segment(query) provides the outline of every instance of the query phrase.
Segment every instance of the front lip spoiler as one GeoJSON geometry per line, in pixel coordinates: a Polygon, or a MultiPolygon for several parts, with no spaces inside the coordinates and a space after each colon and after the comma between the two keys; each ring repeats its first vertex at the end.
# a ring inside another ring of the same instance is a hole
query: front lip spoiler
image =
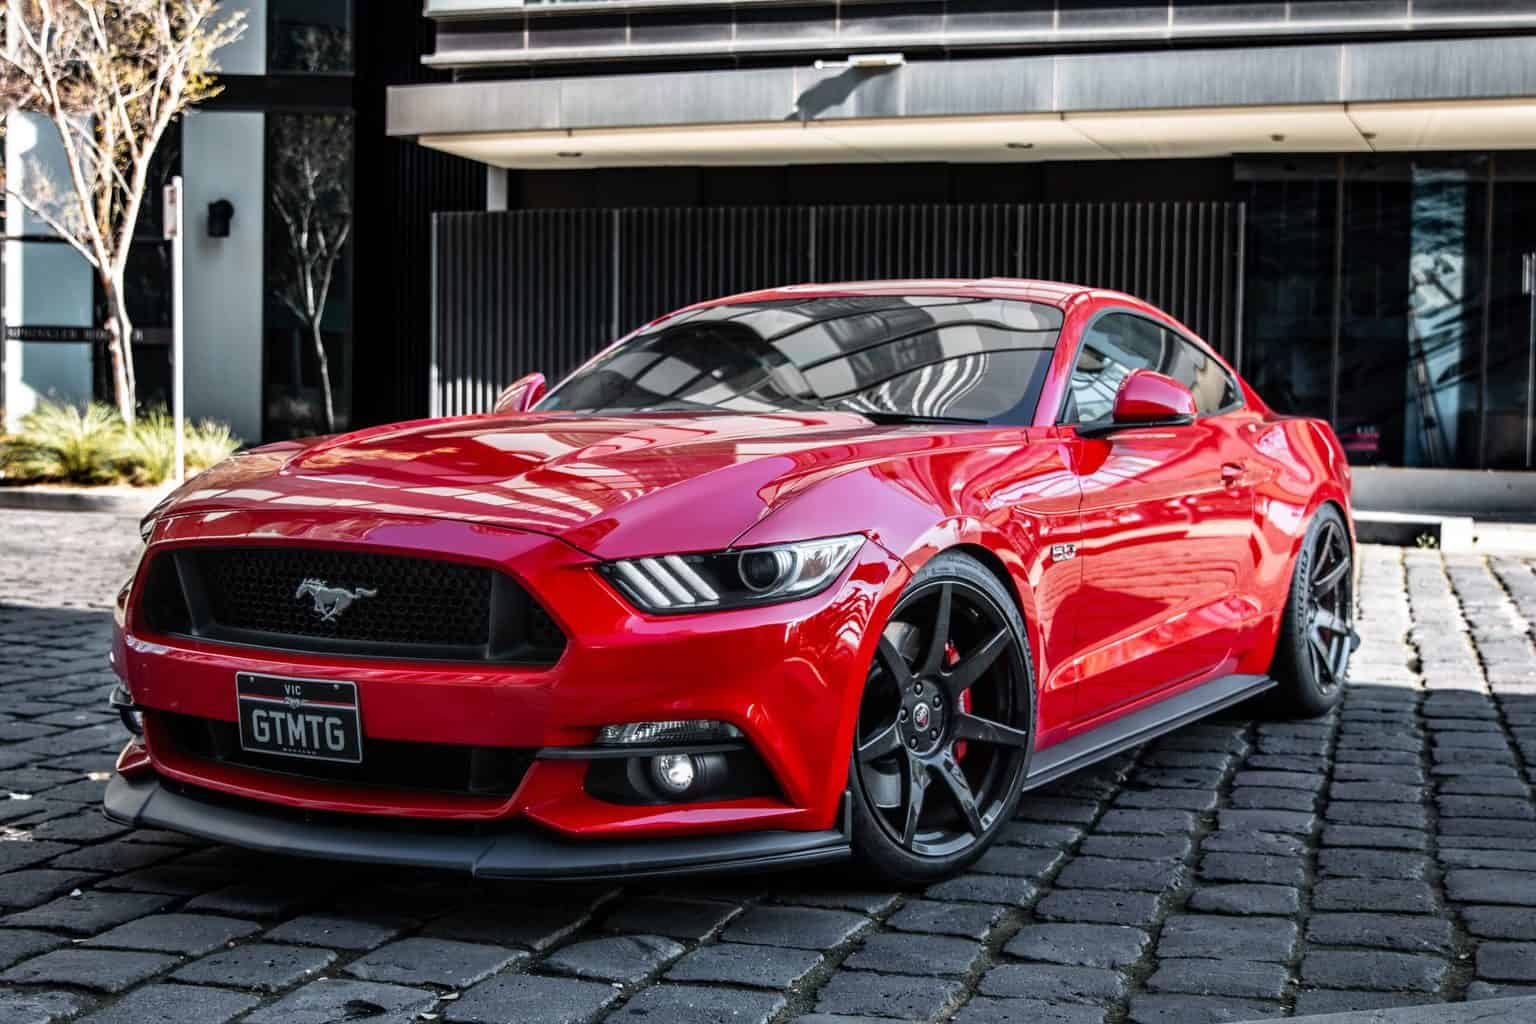
{"type": "Polygon", "coordinates": [[[338,819],[305,821],[260,812],[258,804],[235,806],[166,788],[153,774],[134,779],[115,773],[107,788],[103,806],[107,818],[126,825],[165,829],[269,853],[460,872],[483,878],[539,880],[575,880],[639,878],[798,866],[838,860],[851,855],[849,805],[845,794],[842,828],[815,832],[779,831],[742,832],[680,838],[572,841],[524,827],[488,834],[429,832],[363,821],[352,824],[338,819]]]}

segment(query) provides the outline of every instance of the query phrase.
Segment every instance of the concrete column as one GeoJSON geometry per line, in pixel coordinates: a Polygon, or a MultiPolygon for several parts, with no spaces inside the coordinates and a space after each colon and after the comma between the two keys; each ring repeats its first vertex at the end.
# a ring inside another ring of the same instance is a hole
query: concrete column
{"type": "Polygon", "coordinates": [[[197,113],[188,115],[184,123],[183,158],[186,204],[186,399],[189,418],[213,418],[229,423],[238,436],[250,443],[261,440],[262,416],[264,280],[265,115],[258,113],[197,113]],[[212,239],[208,233],[208,204],[225,198],[236,208],[229,237],[212,239]]]}

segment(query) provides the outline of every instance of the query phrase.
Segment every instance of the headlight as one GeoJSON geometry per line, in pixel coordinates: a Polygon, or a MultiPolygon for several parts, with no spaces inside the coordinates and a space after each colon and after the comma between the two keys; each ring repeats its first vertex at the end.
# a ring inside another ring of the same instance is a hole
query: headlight
{"type": "Polygon", "coordinates": [[[733,608],[786,601],[814,595],[835,580],[866,539],[858,534],[809,541],[704,554],[673,555],[623,560],[603,564],[599,569],[634,605],[648,612],[672,613],[733,608]]]}

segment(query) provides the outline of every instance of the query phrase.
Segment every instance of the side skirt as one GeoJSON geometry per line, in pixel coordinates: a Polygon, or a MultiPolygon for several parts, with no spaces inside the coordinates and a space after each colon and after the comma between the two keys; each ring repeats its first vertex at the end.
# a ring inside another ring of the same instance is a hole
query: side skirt
{"type": "Polygon", "coordinates": [[[1230,675],[1213,680],[1140,710],[1116,719],[1033,754],[1024,789],[1035,788],[1129,748],[1136,746],[1266,691],[1277,684],[1270,677],[1261,675],[1230,675]]]}

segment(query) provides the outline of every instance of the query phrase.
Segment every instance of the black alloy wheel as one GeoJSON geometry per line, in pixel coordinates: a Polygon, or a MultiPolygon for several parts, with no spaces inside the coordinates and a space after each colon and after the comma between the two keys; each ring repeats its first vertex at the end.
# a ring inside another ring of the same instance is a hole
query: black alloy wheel
{"type": "Polygon", "coordinates": [[[1343,513],[1330,504],[1320,509],[1309,526],[1298,553],[1270,674],[1278,684],[1268,700],[1271,710],[1280,715],[1313,717],[1327,713],[1342,697],[1349,659],[1360,642],[1354,628],[1354,583],[1352,546],[1343,513]]]}
{"type": "Polygon", "coordinates": [[[960,555],[941,555],[920,574],[900,600],[882,634],[867,681],[856,730],[853,773],[868,839],[860,852],[888,877],[917,882],[950,873],[978,858],[1017,804],[1033,738],[1033,679],[1021,620],[1002,584],[975,561],[960,555]]]}
{"type": "Polygon", "coordinates": [[[1357,643],[1353,627],[1353,578],[1350,545],[1342,526],[1333,518],[1322,519],[1313,541],[1308,584],[1305,635],[1313,676],[1321,690],[1329,692],[1343,685],[1349,657],[1357,643]]]}

